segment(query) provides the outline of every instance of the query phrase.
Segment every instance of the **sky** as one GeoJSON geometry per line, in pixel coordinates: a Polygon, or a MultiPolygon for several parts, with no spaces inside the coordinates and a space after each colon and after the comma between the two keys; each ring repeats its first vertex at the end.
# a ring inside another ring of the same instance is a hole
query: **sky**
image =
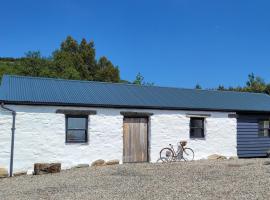
{"type": "Polygon", "coordinates": [[[221,84],[225,86],[236,86],[245,84],[248,74],[252,72],[270,82],[270,1],[266,0],[203,0],[112,0],[16,0],[0,0],[0,57],[19,57],[24,56],[25,52],[39,50],[43,56],[49,56],[69,34],[79,41],[83,38],[95,41],[96,53],[98,57],[105,55],[120,69],[122,79],[133,81],[139,71],[148,82],[152,82],[156,85],[177,87],[192,88],[198,83],[204,88],[214,88],[221,84]]]}

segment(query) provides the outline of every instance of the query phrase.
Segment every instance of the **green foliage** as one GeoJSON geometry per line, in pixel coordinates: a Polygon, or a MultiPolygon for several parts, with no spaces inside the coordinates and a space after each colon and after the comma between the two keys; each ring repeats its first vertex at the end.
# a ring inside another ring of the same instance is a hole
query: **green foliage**
{"type": "Polygon", "coordinates": [[[41,57],[41,53],[38,51],[30,51],[26,53],[24,58],[22,58],[18,61],[18,65],[17,69],[18,74],[29,76],[44,76],[48,75],[50,69],[49,68],[49,67],[51,64],[49,60],[41,57]]]}
{"type": "Polygon", "coordinates": [[[99,81],[116,82],[120,82],[120,73],[118,67],[116,67],[105,57],[101,57],[98,62],[97,65],[97,69],[95,74],[93,75],[94,79],[95,80],[99,81]]]}
{"type": "MultiPolygon", "coordinates": [[[[118,66],[113,65],[113,63],[104,56],[97,59],[96,58],[95,46],[93,41],[88,42],[84,39],[79,43],[69,35],[61,44],[59,49],[53,52],[49,58],[43,57],[39,51],[28,51],[23,58],[12,58],[8,57],[4,58],[0,58],[0,79],[5,74],[10,74],[30,76],[35,76],[59,78],[70,79],[87,80],[111,82],[131,83],[120,78],[120,72],[118,66]]],[[[245,86],[241,87],[229,87],[227,88],[220,84],[217,89],[225,91],[254,92],[270,94],[270,83],[266,83],[261,77],[256,76],[252,73],[248,75],[248,79],[245,86]]],[[[132,84],[143,85],[154,85],[153,83],[145,82],[144,78],[139,72],[132,84]]],[[[198,84],[194,87],[198,90],[203,88],[198,84]]]]}
{"type": "Polygon", "coordinates": [[[153,83],[146,82],[145,83],[144,78],[141,74],[142,73],[138,73],[136,76],[134,82],[133,80],[133,84],[140,85],[152,86],[155,84],[153,83]]]}
{"type": "Polygon", "coordinates": [[[253,73],[252,73],[248,75],[248,81],[247,81],[245,86],[244,87],[240,87],[232,88],[234,87],[229,87],[228,90],[235,91],[246,92],[250,92],[263,93],[270,94],[270,85],[265,83],[265,82],[261,77],[253,75],[255,74],[253,73]]]}
{"type": "Polygon", "coordinates": [[[265,91],[266,84],[265,84],[264,80],[260,77],[256,76],[252,73],[248,75],[248,81],[246,83],[246,88],[245,86],[244,90],[249,91],[257,92],[261,92],[265,91]]]}
{"type": "Polygon", "coordinates": [[[49,77],[70,79],[89,80],[99,81],[114,82],[120,82],[120,72],[118,67],[113,65],[112,62],[105,57],[104,56],[97,60],[96,59],[95,46],[93,41],[88,42],[83,38],[79,44],[75,39],[69,36],[61,43],[60,48],[53,52],[51,58],[42,57],[40,51],[30,51],[26,53],[24,57],[16,59],[17,58],[0,58],[0,76],[2,77],[3,74],[13,74],[29,76],[34,76],[49,77]]]}
{"type": "Polygon", "coordinates": [[[101,57],[97,63],[95,56],[95,49],[94,42],[90,41],[89,43],[83,38],[79,45],[72,37],[68,36],[66,40],[61,43],[61,48],[53,53],[53,59],[55,66],[55,70],[58,77],[71,79],[90,80],[98,81],[115,82],[120,82],[120,73],[118,67],[114,66],[106,57],[101,57]]]}
{"type": "Polygon", "coordinates": [[[16,74],[20,73],[18,71],[18,67],[17,65],[13,63],[0,61],[0,79],[3,75],[4,74],[16,74]]]}
{"type": "Polygon", "coordinates": [[[217,90],[224,91],[225,89],[226,88],[222,85],[219,85],[217,89],[217,90]]]}
{"type": "Polygon", "coordinates": [[[231,87],[226,88],[222,85],[219,85],[217,89],[217,90],[226,91],[231,91],[244,92],[248,92],[263,93],[270,94],[270,83],[267,83],[263,80],[264,79],[258,76],[255,76],[254,73],[252,73],[248,75],[248,79],[245,86],[241,87],[241,86],[234,87],[230,86],[231,87]]]}
{"type": "Polygon", "coordinates": [[[195,89],[202,89],[201,85],[197,84],[195,85],[195,89]]]}
{"type": "Polygon", "coordinates": [[[143,83],[144,78],[139,72],[136,76],[134,82],[133,80],[133,84],[140,85],[144,84],[143,83]]]}

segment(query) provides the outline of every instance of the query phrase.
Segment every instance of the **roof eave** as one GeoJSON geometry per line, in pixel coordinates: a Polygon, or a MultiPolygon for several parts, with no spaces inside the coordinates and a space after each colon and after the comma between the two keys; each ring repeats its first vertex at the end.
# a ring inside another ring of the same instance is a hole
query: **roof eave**
{"type": "Polygon", "coordinates": [[[263,110],[265,111],[259,110],[249,110],[231,109],[227,109],[207,108],[202,108],[196,107],[198,108],[178,107],[152,106],[148,106],[128,105],[121,105],[101,104],[93,104],[73,103],[53,102],[41,102],[21,101],[14,101],[0,100],[0,102],[2,102],[6,104],[15,105],[33,105],[38,106],[36,105],[43,106],[62,106],[83,107],[88,107],[109,108],[130,109],[143,109],[164,110],[176,110],[205,111],[217,111],[215,112],[221,111],[226,112],[247,113],[269,113],[270,115],[270,110],[263,110]]]}

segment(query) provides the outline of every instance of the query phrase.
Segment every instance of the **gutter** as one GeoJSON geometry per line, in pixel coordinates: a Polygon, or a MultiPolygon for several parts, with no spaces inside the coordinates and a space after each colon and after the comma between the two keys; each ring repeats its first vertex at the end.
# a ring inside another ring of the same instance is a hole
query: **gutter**
{"type": "Polygon", "coordinates": [[[1,108],[8,111],[12,113],[12,118],[13,118],[12,122],[12,126],[11,131],[12,131],[11,140],[11,148],[10,163],[9,176],[12,177],[13,175],[13,164],[14,150],[14,146],[15,130],[15,125],[16,115],[16,111],[11,109],[7,107],[6,108],[3,102],[1,104],[1,108]]]}

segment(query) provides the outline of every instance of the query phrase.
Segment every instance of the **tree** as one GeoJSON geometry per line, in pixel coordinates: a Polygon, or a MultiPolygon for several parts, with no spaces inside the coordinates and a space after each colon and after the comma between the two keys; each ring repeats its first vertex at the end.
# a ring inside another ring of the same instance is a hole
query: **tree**
{"type": "Polygon", "coordinates": [[[54,62],[53,60],[53,65],[51,68],[51,73],[54,73],[57,78],[72,79],[80,79],[80,74],[76,69],[74,66],[73,59],[71,55],[67,52],[56,51],[53,56],[54,62]]]}
{"type": "MultiPolygon", "coordinates": [[[[39,51],[30,51],[26,53],[24,57],[20,58],[0,58],[0,79],[3,74],[13,74],[29,76],[37,76],[59,78],[71,79],[86,80],[103,81],[112,82],[129,82],[124,80],[121,80],[119,67],[115,65],[107,58],[103,56],[98,59],[96,58],[95,45],[93,41],[88,42],[84,38],[79,42],[70,36],[67,36],[65,40],[61,42],[60,47],[53,52],[51,56],[47,57],[43,57],[39,51]]],[[[144,78],[139,74],[138,74],[135,81],[136,84],[147,85],[152,85],[152,83],[147,83],[143,81],[144,78]],[[140,82],[140,75],[142,79],[140,82]]]]}
{"type": "Polygon", "coordinates": [[[233,91],[242,92],[250,92],[263,93],[270,94],[270,84],[266,84],[264,80],[260,77],[259,76],[255,76],[254,73],[252,73],[248,75],[248,79],[245,86],[241,87],[240,86],[234,87],[231,86],[227,88],[223,87],[225,86],[219,85],[220,86],[216,89],[221,90],[233,91]]]}
{"type": "Polygon", "coordinates": [[[19,74],[19,70],[18,69],[19,67],[16,62],[14,64],[12,60],[12,63],[4,61],[3,64],[1,61],[0,64],[0,79],[2,79],[2,77],[4,74],[8,74],[13,75],[19,74]]]}
{"type": "Polygon", "coordinates": [[[100,81],[113,82],[120,82],[120,73],[118,67],[116,67],[104,56],[100,58],[97,64],[97,72],[95,73],[94,80],[100,81]]]}
{"type": "Polygon", "coordinates": [[[226,88],[222,85],[219,85],[217,89],[218,90],[224,91],[225,89],[226,88]]]}
{"type": "Polygon", "coordinates": [[[196,84],[195,87],[195,89],[202,89],[202,87],[198,84],[196,84]]]}
{"type": "Polygon", "coordinates": [[[79,50],[82,60],[84,67],[82,68],[87,68],[89,78],[87,79],[92,80],[93,80],[96,72],[97,72],[96,68],[95,50],[94,46],[95,46],[93,41],[90,41],[88,44],[87,41],[84,39],[83,38],[80,44],[79,49],[79,50]]]}
{"type": "Polygon", "coordinates": [[[255,76],[254,73],[252,73],[248,75],[248,80],[246,84],[246,88],[245,86],[244,90],[252,92],[264,92],[266,88],[266,85],[264,81],[261,77],[255,76]]]}
{"type": "Polygon", "coordinates": [[[140,74],[142,73],[138,73],[136,76],[134,82],[133,80],[133,84],[139,85],[143,85],[144,77],[140,74]]]}
{"type": "Polygon", "coordinates": [[[270,95],[270,84],[267,84],[265,88],[265,93],[269,95],[270,95]]]}
{"type": "Polygon", "coordinates": [[[145,83],[144,78],[141,74],[142,73],[138,73],[136,76],[134,82],[133,80],[133,84],[140,85],[144,85],[151,86],[155,84],[153,83],[146,82],[145,83]]]}
{"type": "MultiPolygon", "coordinates": [[[[87,68],[88,67],[84,65],[84,63],[83,59],[80,53],[80,48],[76,40],[75,40],[70,36],[68,36],[61,44],[61,45],[60,49],[55,51],[53,55],[53,59],[55,64],[57,75],[61,77],[62,78],[67,78],[69,77],[73,79],[77,79],[88,80],[89,78],[89,72],[87,68]],[[73,73],[71,74],[68,73],[73,73]]],[[[83,41],[85,41],[84,38],[83,41]]]]}
{"type": "Polygon", "coordinates": [[[61,44],[60,51],[68,52],[72,54],[72,53],[75,54],[78,52],[78,47],[79,49],[77,41],[72,38],[71,36],[67,36],[66,40],[64,40],[61,44]]]}
{"type": "Polygon", "coordinates": [[[25,55],[25,57],[21,59],[20,59],[19,63],[20,67],[18,69],[18,73],[22,75],[35,76],[44,76],[44,74],[48,74],[49,71],[50,61],[45,58],[43,58],[41,57],[41,53],[38,51],[28,51],[25,55]]]}
{"type": "Polygon", "coordinates": [[[104,56],[100,58],[97,63],[95,56],[95,46],[93,41],[88,42],[83,38],[80,43],[80,44],[70,36],[68,36],[65,41],[61,42],[61,47],[59,50],[55,51],[53,55],[53,59],[55,64],[57,75],[59,77],[75,79],[88,80],[100,81],[111,82],[120,82],[120,76],[119,67],[115,66],[104,56]]]}

